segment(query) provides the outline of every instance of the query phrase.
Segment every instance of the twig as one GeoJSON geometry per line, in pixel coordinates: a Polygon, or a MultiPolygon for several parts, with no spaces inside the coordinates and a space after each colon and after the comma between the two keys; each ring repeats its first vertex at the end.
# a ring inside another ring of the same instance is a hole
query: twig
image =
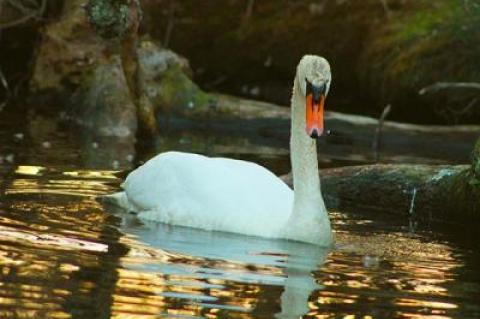
{"type": "Polygon", "coordinates": [[[32,13],[24,16],[23,17],[13,21],[5,23],[6,24],[0,24],[0,29],[5,29],[17,26],[18,25],[20,25],[24,23],[37,15],[36,11],[32,13]]]}
{"type": "Polygon", "coordinates": [[[474,98],[466,107],[456,112],[457,115],[462,115],[467,113],[472,108],[477,104],[478,100],[478,98],[474,98]]]}
{"type": "Polygon", "coordinates": [[[211,89],[225,82],[228,78],[228,76],[222,75],[221,75],[214,80],[203,85],[207,88],[211,89]]]}
{"type": "Polygon", "coordinates": [[[4,24],[0,24],[0,29],[5,29],[17,26],[22,24],[33,18],[40,18],[43,14],[45,11],[47,3],[47,0],[42,0],[42,2],[38,10],[29,10],[17,3],[14,5],[9,1],[10,4],[25,14],[24,16],[18,19],[8,22],[4,24]],[[19,9],[22,8],[24,9],[19,9]]]}
{"type": "Polygon", "coordinates": [[[441,112],[438,112],[444,117],[450,120],[453,116],[453,121],[455,125],[457,125],[462,117],[466,115],[477,103],[478,102],[478,98],[474,98],[469,102],[467,106],[459,110],[454,109],[456,108],[451,107],[447,107],[445,111],[441,112]]]}
{"type": "MultiPolygon", "coordinates": [[[[38,9],[40,7],[38,1],[39,0],[21,0],[21,2],[26,3],[30,8],[34,8],[38,9]]],[[[7,0],[10,2],[18,2],[18,0],[7,0]]]]}
{"type": "Polygon", "coordinates": [[[29,9],[24,6],[21,1],[15,0],[7,0],[8,4],[19,11],[24,15],[32,13],[32,12],[36,10],[29,9]]]}
{"type": "Polygon", "coordinates": [[[10,93],[10,88],[8,82],[5,77],[0,67],[0,82],[5,89],[7,93],[8,96],[10,93]]]}
{"type": "Polygon", "coordinates": [[[472,82],[438,82],[434,84],[421,89],[419,92],[420,95],[435,93],[442,90],[451,89],[465,89],[480,90],[480,83],[472,82]]]}
{"type": "MultiPolygon", "coordinates": [[[[38,5],[37,0],[24,0],[22,1],[30,3],[31,6],[34,6],[38,5]]],[[[17,0],[13,0],[15,1],[17,0]]]]}
{"type": "Polygon", "coordinates": [[[175,22],[175,5],[174,0],[171,0],[170,3],[168,21],[167,27],[165,33],[163,44],[164,48],[168,48],[171,37],[171,36],[175,22]]]}
{"type": "Polygon", "coordinates": [[[0,103],[0,112],[3,111],[4,108],[8,101],[9,101],[11,94],[10,88],[6,79],[1,69],[0,70],[0,83],[2,84],[6,91],[6,97],[4,101],[0,103]]]}
{"type": "Polygon", "coordinates": [[[44,14],[46,10],[47,6],[47,1],[49,0],[43,0],[40,7],[38,11],[38,17],[41,18],[44,14]]]}
{"type": "Polygon", "coordinates": [[[374,140],[373,139],[372,150],[373,148],[375,162],[378,162],[379,158],[379,151],[381,146],[381,142],[382,130],[384,122],[391,110],[391,106],[389,103],[384,109],[378,121],[378,125],[375,131],[374,140]]]}
{"type": "Polygon", "coordinates": [[[384,9],[386,15],[389,20],[391,17],[391,11],[387,2],[387,0],[380,0],[380,2],[381,2],[384,9]]]}
{"type": "Polygon", "coordinates": [[[256,0],[249,0],[247,6],[244,16],[244,21],[248,21],[251,17],[253,13],[253,9],[255,1],[256,0]]]}
{"type": "Polygon", "coordinates": [[[475,98],[469,102],[467,106],[459,110],[456,110],[452,108],[447,108],[447,109],[450,113],[449,115],[454,117],[454,121],[457,125],[461,117],[465,115],[477,104],[478,100],[478,98],[475,98]]]}

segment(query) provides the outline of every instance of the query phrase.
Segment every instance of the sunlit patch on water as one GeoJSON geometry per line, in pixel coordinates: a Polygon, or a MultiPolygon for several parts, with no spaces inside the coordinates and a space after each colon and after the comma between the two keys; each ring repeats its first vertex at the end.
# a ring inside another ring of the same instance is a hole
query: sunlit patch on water
{"type": "Polygon", "coordinates": [[[410,233],[407,221],[371,219],[366,216],[335,212],[331,213],[337,244],[332,250],[299,243],[209,232],[142,221],[133,216],[105,209],[93,197],[117,190],[120,180],[116,171],[96,170],[76,170],[68,168],[20,165],[1,175],[0,220],[0,318],[299,318],[474,318],[480,317],[479,295],[478,254],[447,240],[439,241],[429,233],[410,233]]]}

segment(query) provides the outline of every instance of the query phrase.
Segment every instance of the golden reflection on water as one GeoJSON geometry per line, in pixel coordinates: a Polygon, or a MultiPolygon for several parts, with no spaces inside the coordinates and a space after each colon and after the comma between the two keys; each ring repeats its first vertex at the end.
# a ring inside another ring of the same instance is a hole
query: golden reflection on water
{"type": "Polygon", "coordinates": [[[46,170],[45,169],[44,167],[38,166],[27,166],[21,165],[19,166],[18,166],[15,172],[16,174],[23,175],[36,176],[40,176],[42,171],[46,170]]]}
{"type": "MultiPolygon", "coordinates": [[[[1,191],[0,212],[0,318],[271,318],[280,313],[286,318],[298,317],[303,313],[305,318],[474,318],[480,311],[472,294],[462,294],[463,283],[458,272],[466,265],[458,257],[458,251],[447,244],[436,243],[427,237],[399,232],[372,232],[367,230],[377,222],[363,219],[352,220],[348,214],[332,213],[338,246],[335,250],[317,255],[317,249],[311,246],[289,246],[279,241],[266,241],[223,234],[214,234],[167,226],[150,226],[137,220],[113,217],[92,197],[116,191],[120,181],[113,171],[64,170],[37,166],[18,166],[1,191]]],[[[480,289],[478,282],[468,282],[470,289],[478,293],[480,289]]]]}

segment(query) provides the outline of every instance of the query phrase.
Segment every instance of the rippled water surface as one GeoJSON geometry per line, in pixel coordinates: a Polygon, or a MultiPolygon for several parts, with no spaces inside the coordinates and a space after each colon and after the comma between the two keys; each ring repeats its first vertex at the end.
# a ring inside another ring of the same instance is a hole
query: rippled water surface
{"type": "Polygon", "coordinates": [[[94,197],[117,190],[126,171],[160,149],[189,149],[210,154],[220,154],[256,160],[270,167],[280,174],[288,172],[288,154],[283,148],[264,145],[250,145],[246,139],[212,136],[194,137],[180,133],[144,150],[136,150],[132,143],[117,143],[67,134],[61,127],[38,117],[27,126],[18,119],[2,117],[0,124],[0,318],[275,318],[480,318],[480,256],[475,247],[451,234],[427,229],[413,234],[408,227],[408,220],[363,213],[331,212],[336,241],[335,248],[328,250],[304,244],[209,232],[140,221],[134,215],[126,215],[103,206],[94,197]]]}

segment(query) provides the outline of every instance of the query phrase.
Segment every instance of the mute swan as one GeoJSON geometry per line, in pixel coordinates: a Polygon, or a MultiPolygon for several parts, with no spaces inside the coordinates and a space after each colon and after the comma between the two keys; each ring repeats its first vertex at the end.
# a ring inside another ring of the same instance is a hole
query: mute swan
{"type": "Polygon", "coordinates": [[[223,231],[270,238],[280,238],[327,246],[331,245],[331,229],[329,217],[321,195],[316,146],[316,138],[323,133],[323,110],[325,98],[329,90],[331,79],[330,66],[325,58],[306,54],[299,62],[294,82],[291,104],[291,137],[290,142],[291,158],[294,186],[294,192],[280,179],[263,167],[251,162],[222,158],[210,158],[196,154],[176,152],[168,152],[159,154],[129,174],[122,186],[125,191],[108,196],[110,201],[125,209],[138,213],[139,218],[172,224],[215,231],[223,231]]]}

